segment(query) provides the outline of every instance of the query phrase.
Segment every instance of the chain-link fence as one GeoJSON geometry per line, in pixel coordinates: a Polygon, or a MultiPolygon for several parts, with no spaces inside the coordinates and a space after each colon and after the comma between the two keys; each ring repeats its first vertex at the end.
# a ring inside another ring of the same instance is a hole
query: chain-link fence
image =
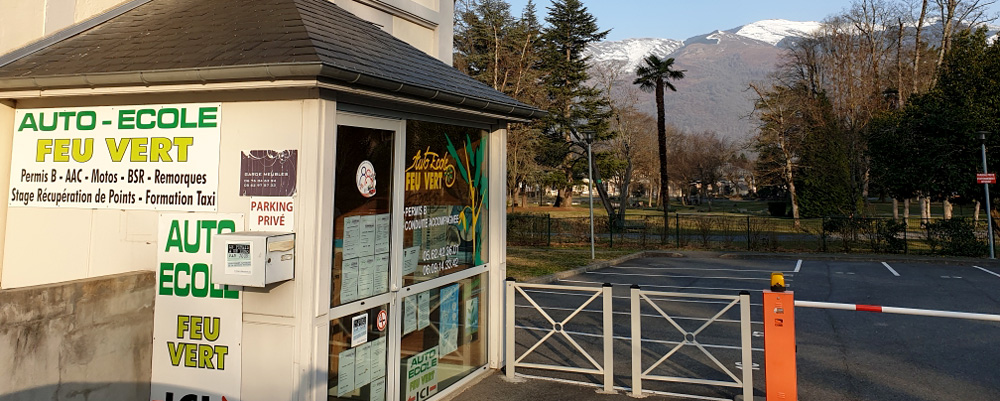
{"type": "MultiPolygon", "coordinates": [[[[594,239],[597,246],[606,248],[641,249],[676,248],[781,252],[901,253],[945,254],[968,256],[982,256],[986,251],[987,230],[985,220],[975,222],[969,219],[935,220],[923,222],[919,219],[911,219],[905,223],[889,218],[831,217],[799,220],[797,225],[795,219],[754,216],[686,214],[671,214],[664,225],[664,216],[626,216],[624,220],[610,220],[605,216],[594,218],[594,239]]],[[[590,245],[590,217],[553,217],[547,214],[509,214],[508,219],[508,244],[516,246],[548,246],[557,247],[590,245]]]]}

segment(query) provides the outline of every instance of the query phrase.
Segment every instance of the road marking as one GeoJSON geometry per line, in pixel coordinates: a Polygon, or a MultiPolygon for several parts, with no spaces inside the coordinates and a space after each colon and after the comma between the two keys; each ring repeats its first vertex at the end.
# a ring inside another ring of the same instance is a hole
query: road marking
{"type": "Polygon", "coordinates": [[[898,277],[901,275],[893,269],[888,263],[884,262],[882,262],[882,266],[883,264],[894,276],[898,277]]]}
{"type": "Polygon", "coordinates": [[[944,275],[946,276],[940,276],[941,278],[946,279],[960,279],[963,277],[957,276],[950,276],[944,275]]]}
{"type": "Polygon", "coordinates": [[[801,258],[800,260],[798,260],[795,268],[793,272],[796,273],[797,273],[800,271],[803,260],[802,262],[801,258]]]}
{"type": "Polygon", "coordinates": [[[973,266],[973,267],[978,269],[995,276],[1000,277],[1000,274],[999,274],[978,266],[973,266]]]}
{"type": "Polygon", "coordinates": [[[629,276],[652,277],[686,278],[711,279],[722,279],[743,280],[770,281],[770,278],[756,278],[734,277],[714,277],[696,276],[674,275],[643,274],[627,273],[599,272],[586,272],[586,274],[614,275],[629,276]]]}
{"type": "MultiPolygon", "coordinates": [[[[736,364],[735,365],[736,369],[742,370],[743,368],[741,360],[734,363],[736,364]]],[[[752,363],[751,366],[752,370],[759,370],[759,364],[757,363],[752,363]]]]}

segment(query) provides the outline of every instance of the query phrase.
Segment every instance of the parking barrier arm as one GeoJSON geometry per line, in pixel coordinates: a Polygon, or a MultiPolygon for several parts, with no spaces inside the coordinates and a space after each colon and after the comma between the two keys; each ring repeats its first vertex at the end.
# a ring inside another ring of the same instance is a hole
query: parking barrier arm
{"type": "Polygon", "coordinates": [[[1000,315],[949,311],[909,308],[874,305],[835,303],[795,300],[794,305],[798,307],[842,310],[859,311],[908,315],[952,318],[1000,322],[1000,315]]]}

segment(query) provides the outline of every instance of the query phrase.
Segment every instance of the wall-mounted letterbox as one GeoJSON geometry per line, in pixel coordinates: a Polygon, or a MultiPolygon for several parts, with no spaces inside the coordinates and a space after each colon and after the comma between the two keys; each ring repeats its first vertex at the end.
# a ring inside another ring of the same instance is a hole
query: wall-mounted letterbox
{"type": "Polygon", "coordinates": [[[213,283],[254,287],[263,287],[269,284],[292,279],[294,275],[295,234],[291,233],[267,232],[236,232],[232,233],[219,234],[214,237],[212,279],[213,283]]]}

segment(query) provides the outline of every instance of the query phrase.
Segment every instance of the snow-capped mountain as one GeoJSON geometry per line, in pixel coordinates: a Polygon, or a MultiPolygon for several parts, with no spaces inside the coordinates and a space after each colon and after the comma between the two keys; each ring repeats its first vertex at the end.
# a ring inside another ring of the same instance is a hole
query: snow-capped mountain
{"type": "Polygon", "coordinates": [[[618,41],[609,41],[596,43],[590,46],[587,53],[591,56],[591,62],[596,64],[619,63],[624,63],[623,68],[628,71],[634,70],[639,64],[643,58],[650,54],[655,54],[659,56],[665,56],[670,54],[684,46],[684,42],[671,39],[645,38],[634,38],[618,41]]]}
{"type": "MultiPolygon", "coordinates": [[[[676,68],[686,70],[686,78],[672,83],[679,89],[665,97],[670,123],[683,129],[694,131],[713,130],[723,136],[739,141],[746,137],[751,130],[751,120],[745,117],[753,107],[752,99],[746,91],[749,81],[763,81],[775,68],[786,45],[819,29],[821,24],[814,22],[799,22],[783,20],[764,20],[725,30],[719,30],[683,40],[643,38],[601,42],[591,45],[587,51],[593,66],[610,66],[622,72],[622,85],[630,85],[636,69],[647,55],[654,54],[662,58],[672,57],[676,59],[676,68]]],[[[652,96],[644,94],[642,106],[646,112],[655,113],[652,96]]]]}
{"type": "Polygon", "coordinates": [[[812,21],[806,22],[801,22],[778,19],[773,19],[755,22],[727,31],[743,37],[757,40],[777,46],[783,41],[789,38],[798,38],[805,37],[817,31],[821,28],[821,23],[812,21]]]}

